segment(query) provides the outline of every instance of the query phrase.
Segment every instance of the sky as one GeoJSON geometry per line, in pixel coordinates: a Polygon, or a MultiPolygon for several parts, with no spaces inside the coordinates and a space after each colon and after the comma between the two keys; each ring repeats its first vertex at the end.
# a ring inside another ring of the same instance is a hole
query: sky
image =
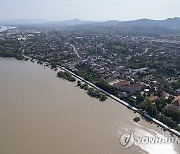
{"type": "Polygon", "coordinates": [[[115,20],[119,20],[121,21],[138,19],[142,18],[155,19],[164,19],[172,17],[180,17],[180,0],[0,0],[0,20],[23,19],[37,19],[60,20],[69,20],[73,19],[88,20],[98,21],[115,20]]]}

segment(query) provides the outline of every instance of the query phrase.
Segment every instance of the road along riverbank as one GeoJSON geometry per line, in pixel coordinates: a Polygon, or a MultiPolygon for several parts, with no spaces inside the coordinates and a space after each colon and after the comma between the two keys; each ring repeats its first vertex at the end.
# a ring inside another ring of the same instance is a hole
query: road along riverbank
{"type": "Polygon", "coordinates": [[[57,66],[61,69],[70,73],[75,77],[80,80],[86,83],[90,86],[96,89],[105,94],[111,98],[125,106],[130,109],[133,110],[133,111],[138,113],[146,118],[150,120],[156,124],[160,126],[171,133],[172,133],[178,137],[180,137],[180,132],[177,131],[173,129],[159,121],[145,113],[138,109],[130,105],[126,102],[109,93],[102,89],[98,87],[92,83],[84,79],[76,74],[70,70],[65,68],[66,67],[59,66],[57,66]]]}
{"type": "Polygon", "coordinates": [[[162,145],[152,144],[137,144],[125,150],[119,142],[121,135],[127,132],[132,132],[139,136],[150,136],[171,137],[167,131],[165,132],[160,128],[153,124],[149,123],[143,118],[137,123],[133,121],[135,114],[130,110],[119,103],[110,97],[103,103],[98,100],[88,96],[84,91],[76,87],[77,83],[71,83],[56,77],[56,72],[48,68],[38,64],[27,61],[19,61],[12,59],[0,59],[0,99],[0,121],[1,125],[0,134],[0,149],[1,153],[6,154],[12,153],[15,154],[32,154],[67,153],[84,153],[88,154],[97,153],[101,154],[108,153],[118,154],[120,153],[127,154],[132,153],[136,154],[145,153],[155,154],[159,153],[176,154],[180,151],[178,144],[166,144],[162,145]]]}

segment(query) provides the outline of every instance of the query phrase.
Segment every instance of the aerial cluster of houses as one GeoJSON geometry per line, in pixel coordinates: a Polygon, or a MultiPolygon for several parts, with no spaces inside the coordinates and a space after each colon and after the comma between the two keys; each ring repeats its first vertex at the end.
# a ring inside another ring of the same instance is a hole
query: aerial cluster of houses
{"type": "MultiPolygon", "coordinates": [[[[5,36],[1,36],[0,40],[1,39],[6,39],[6,37],[15,37],[23,46],[23,50],[29,55],[38,59],[46,59],[47,57],[54,58],[54,57],[58,59],[67,66],[70,70],[76,70],[76,66],[80,63],[86,63],[92,69],[96,71],[101,74],[103,80],[110,81],[116,79],[119,81],[113,84],[113,86],[124,95],[132,95],[139,92],[144,93],[148,93],[150,89],[144,87],[153,87],[157,90],[158,83],[152,74],[157,71],[156,69],[147,67],[135,69],[130,68],[126,67],[125,63],[138,56],[145,56],[149,59],[153,58],[157,58],[170,55],[169,51],[173,52],[173,56],[178,56],[177,49],[180,43],[178,42],[173,42],[170,40],[165,40],[150,38],[152,37],[134,36],[112,35],[93,33],[79,33],[79,30],[77,33],[61,32],[57,33],[47,32],[39,32],[32,30],[33,31],[18,32],[18,31],[14,34],[5,36]],[[122,43],[122,47],[125,44],[124,48],[128,51],[122,54],[120,50],[121,46],[116,46],[117,51],[109,44],[113,44],[114,42],[118,42],[122,43]],[[41,38],[35,42],[32,41],[34,37],[41,38]],[[142,77],[138,74],[147,74],[142,77]],[[152,52],[157,51],[156,54],[152,52]]],[[[179,96],[172,103],[172,105],[179,106],[179,96]]],[[[157,95],[153,95],[149,97],[152,101],[158,99],[157,95]]],[[[161,82],[173,82],[163,78],[161,82]]],[[[176,89],[176,94],[180,95],[180,89],[176,89]]],[[[168,98],[168,93],[166,93],[166,98],[168,98]]]]}

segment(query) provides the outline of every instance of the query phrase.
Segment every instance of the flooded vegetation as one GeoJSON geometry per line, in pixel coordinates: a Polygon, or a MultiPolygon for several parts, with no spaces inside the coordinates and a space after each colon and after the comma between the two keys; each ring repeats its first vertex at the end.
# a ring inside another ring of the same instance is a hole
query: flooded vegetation
{"type": "Polygon", "coordinates": [[[15,59],[0,59],[0,99],[0,121],[1,125],[0,136],[0,151],[4,154],[25,154],[34,153],[32,154],[67,153],[98,153],[102,154],[107,153],[148,153],[154,154],[160,152],[171,154],[176,153],[180,150],[177,144],[151,145],[135,145],[128,149],[123,149],[119,142],[119,137],[126,132],[133,132],[140,135],[155,136],[170,136],[169,132],[165,132],[160,128],[153,124],[146,122],[143,118],[137,123],[133,121],[134,116],[140,116],[120,104],[109,98],[103,103],[87,95],[80,87],[76,87],[77,83],[73,83],[60,79],[56,77],[56,72],[35,63],[13,60],[15,59]]]}

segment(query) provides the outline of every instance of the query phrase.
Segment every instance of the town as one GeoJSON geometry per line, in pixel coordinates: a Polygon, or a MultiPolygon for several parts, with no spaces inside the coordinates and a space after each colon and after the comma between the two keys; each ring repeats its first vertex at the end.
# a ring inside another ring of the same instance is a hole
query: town
{"type": "MultiPolygon", "coordinates": [[[[38,63],[56,70],[57,66],[62,66],[66,68],[111,94],[127,102],[131,105],[139,109],[170,127],[180,131],[180,42],[179,38],[175,39],[171,39],[157,36],[138,36],[121,34],[114,30],[104,30],[96,28],[92,29],[75,28],[57,29],[29,27],[23,27],[19,28],[13,29],[0,33],[0,57],[14,57],[19,60],[28,60],[29,56],[32,62],[36,61],[38,63]]],[[[103,102],[106,98],[103,94],[103,102]]],[[[61,73],[60,76],[64,76],[61,73]]]]}

